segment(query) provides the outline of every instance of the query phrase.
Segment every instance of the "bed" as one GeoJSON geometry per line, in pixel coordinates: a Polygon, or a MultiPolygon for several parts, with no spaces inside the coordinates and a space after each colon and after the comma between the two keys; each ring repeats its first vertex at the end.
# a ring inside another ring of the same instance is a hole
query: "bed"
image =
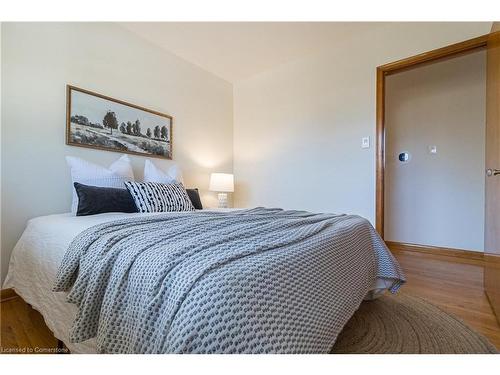
{"type": "Polygon", "coordinates": [[[335,215],[257,208],[249,210],[204,210],[186,213],[125,214],[115,213],[78,217],[68,214],[52,215],[31,219],[13,252],[4,288],[12,288],[28,303],[42,314],[49,329],[74,353],[328,353],[343,327],[365,298],[374,298],[385,290],[396,291],[405,280],[398,264],[368,221],[356,215],[335,215]]]}

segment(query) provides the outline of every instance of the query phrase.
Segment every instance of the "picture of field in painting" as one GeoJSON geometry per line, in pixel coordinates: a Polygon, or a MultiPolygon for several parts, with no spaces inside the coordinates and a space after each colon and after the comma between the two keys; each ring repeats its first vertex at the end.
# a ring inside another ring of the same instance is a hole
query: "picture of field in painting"
{"type": "Polygon", "coordinates": [[[68,143],[120,152],[135,153],[171,159],[171,118],[162,116],[99,97],[72,89],[70,93],[71,97],[70,120],[68,132],[68,143]]]}

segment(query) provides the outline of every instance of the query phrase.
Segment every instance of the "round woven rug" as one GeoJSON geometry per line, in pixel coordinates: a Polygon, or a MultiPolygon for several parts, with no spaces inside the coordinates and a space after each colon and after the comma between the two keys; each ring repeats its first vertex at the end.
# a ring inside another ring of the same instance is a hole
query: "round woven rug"
{"type": "Polygon", "coordinates": [[[384,354],[394,353],[417,354],[439,354],[498,353],[494,346],[483,336],[474,331],[456,318],[433,305],[418,298],[401,294],[394,295],[385,295],[376,300],[363,302],[359,309],[349,321],[340,334],[331,353],[375,353],[384,354]]]}

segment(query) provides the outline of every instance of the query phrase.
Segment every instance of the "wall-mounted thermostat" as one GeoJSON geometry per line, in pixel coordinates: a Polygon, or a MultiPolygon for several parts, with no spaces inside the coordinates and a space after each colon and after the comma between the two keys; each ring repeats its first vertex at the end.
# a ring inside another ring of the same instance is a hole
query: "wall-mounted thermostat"
{"type": "Polygon", "coordinates": [[[408,163],[411,157],[409,153],[407,152],[401,152],[398,156],[398,160],[403,163],[408,163]]]}

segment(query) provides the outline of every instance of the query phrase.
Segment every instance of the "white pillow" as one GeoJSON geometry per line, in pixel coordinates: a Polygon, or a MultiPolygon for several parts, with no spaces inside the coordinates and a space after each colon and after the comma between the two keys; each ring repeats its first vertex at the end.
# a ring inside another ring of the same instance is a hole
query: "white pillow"
{"type": "Polygon", "coordinates": [[[71,212],[76,213],[78,206],[78,198],[73,183],[76,182],[87,185],[103,187],[125,188],[124,181],[134,181],[134,176],[130,160],[127,155],[123,155],[116,161],[107,168],[92,163],[80,158],[68,156],[66,156],[67,165],[71,168],[72,186],[73,194],[71,212]]]}
{"type": "Polygon", "coordinates": [[[153,162],[146,158],[144,170],[144,182],[154,182],[166,184],[177,182],[183,183],[182,173],[179,167],[176,165],[171,166],[166,173],[161,170],[155,166],[153,162]]]}

